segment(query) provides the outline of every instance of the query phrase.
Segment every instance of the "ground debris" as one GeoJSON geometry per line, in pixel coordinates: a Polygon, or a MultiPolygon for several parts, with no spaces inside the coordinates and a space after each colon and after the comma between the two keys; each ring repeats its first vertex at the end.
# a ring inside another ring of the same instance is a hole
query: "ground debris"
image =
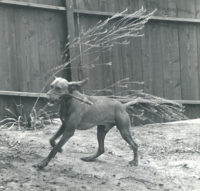
{"type": "Polygon", "coordinates": [[[178,191],[186,190],[199,191],[200,183],[200,176],[199,178],[200,167],[199,163],[200,157],[199,153],[200,119],[196,121],[177,123],[149,125],[131,128],[135,140],[139,145],[139,154],[140,158],[138,167],[132,167],[127,164],[132,158],[132,152],[121,138],[119,133],[116,129],[112,129],[106,137],[105,146],[105,153],[95,161],[90,163],[84,162],[79,159],[96,151],[97,144],[95,128],[85,131],[77,131],[75,135],[63,148],[63,153],[57,155],[43,171],[39,171],[31,166],[41,161],[50,152],[49,140],[53,133],[57,130],[58,126],[47,126],[46,128],[34,131],[18,131],[0,130],[0,191],[24,191],[62,190],[93,191],[130,191],[134,190],[147,191],[151,190],[162,191],[178,191]]]}

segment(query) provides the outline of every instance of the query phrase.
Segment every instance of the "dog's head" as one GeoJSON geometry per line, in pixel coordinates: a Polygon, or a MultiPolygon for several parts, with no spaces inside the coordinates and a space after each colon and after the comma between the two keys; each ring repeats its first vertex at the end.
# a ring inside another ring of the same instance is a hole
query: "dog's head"
{"type": "Polygon", "coordinates": [[[89,79],[87,79],[80,81],[74,81],[70,82],[67,80],[63,78],[59,77],[55,77],[54,81],[52,82],[50,86],[50,89],[47,93],[48,97],[50,101],[50,102],[54,102],[60,100],[61,98],[66,96],[66,97],[73,93],[73,91],[77,90],[80,91],[81,86],[85,84],[88,80],[89,79]]]}

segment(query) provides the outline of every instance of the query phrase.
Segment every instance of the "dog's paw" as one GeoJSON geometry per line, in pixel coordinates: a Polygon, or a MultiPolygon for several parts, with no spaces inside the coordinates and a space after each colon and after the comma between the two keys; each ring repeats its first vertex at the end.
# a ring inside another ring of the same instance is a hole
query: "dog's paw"
{"type": "Polygon", "coordinates": [[[43,167],[39,164],[33,164],[35,165],[31,165],[38,170],[41,170],[45,167],[43,167]]]}
{"type": "Polygon", "coordinates": [[[39,170],[45,169],[44,168],[46,165],[47,167],[47,163],[48,164],[46,160],[44,160],[38,164],[33,165],[33,167],[39,170]]]}
{"type": "Polygon", "coordinates": [[[92,162],[96,159],[93,157],[82,157],[81,160],[87,162],[92,162]]]}
{"type": "Polygon", "coordinates": [[[133,160],[128,163],[132,166],[138,166],[138,161],[133,160]]]}

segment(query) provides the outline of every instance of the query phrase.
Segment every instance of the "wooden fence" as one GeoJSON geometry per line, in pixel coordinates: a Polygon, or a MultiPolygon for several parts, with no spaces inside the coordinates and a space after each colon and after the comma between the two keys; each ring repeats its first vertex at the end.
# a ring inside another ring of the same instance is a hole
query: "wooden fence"
{"type": "MultiPolygon", "coordinates": [[[[199,12],[200,6],[200,1],[174,0],[150,0],[146,1],[138,0],[111,0],[107,1],[103,0],[79,1],[70,1],[74,10],[70,12],[73,16],[74,30],[70,32],[76,35],[76,31],[87,30],[93,24],[97,23],[100,19],[104,19],[127,8],[130,13],[134,12],[143,6],[150,11],[158,9],[155,15],[146,26],[144,32],[145,36],[141,38],[129,39],[130,44],[126,46],[117,46],[110,52],[101,51],[99,55],[85,56],[81,59],[82,66],[87,66],[91,61],[96,67],[89,70],[83,69],[82,73],[88,74],[91,80],[89,85],[89,89],[100,89],[109,86],[117,81],[127,77],[134,81],[144,81],[144,90],[150,93],[170,99],[179,100],[198,100],[200,96],[199,90],[200,86],[199,69],[199,45],[200,16],[199,12]],[[112,66],[104,66],[107,62],[112,62],[112,66]],[[94,59],[98,56],[98,59],[94,59]]],[[[81,79],[80,68],[75,72],[75,77],[80,76],[81,79]]],[[[128,88],[131,89],[137,88],[133,86],[128,88]]]]}
{"type": "MultiPolygon", "coordinates": [[[[0,90],[2,90],[0,93],[0,113],[2,117],[5,113],[5,106],[15,111],[16,105],[23,104],[25,112],[29,112],[32,108],[38,94],[24,93],[22,92],[34,92],[39,93],[48,83],[48,79],[52,73],[52,69],[62,63],[62,52],[66,42],[67,42],[67,35],[66,12],[65,3],[61,0],[50,0],[14,1],[0,0],[0,90]],[[10,92],[5,93],[5,90],[10,92]]],[[[64,71],[58,75],[69,77],[71,73],[64,71]]]]}
{"type": "Polygon", "coordinates": [[[49,77],[52,68],[61,63],[62,50],[67,40],[66,16],[65,12],[58,11],[57,9],[52,9],[53,4],[60,5],[62,1],[41,1],[42,2],[51,2],[52,5],[44,5],[40,7],[40,4],[27,4],[20,1],[0,1],[0,67],[0,86],[1,90],[40,92],[49,77]]]}
{"type": "MultiPolygon", "coordinates": [[[[51,69],[62,63],[62,52],[68,36],[70,42],[79,35],[81,30],[86,30],[100,20],[106,19],[115,13],[122,11],[127,8],[130,14],[143,6],[149,11],[157,9],[156,13],[146,26],[144,30],[145,36],[141,38],[129,39],[130,44],[126,46],[118,45],[114,47],[112,51],[107,51],[101,50],[95,54],[82,56],[78,61],[72,63],[71,70],[64,70],[60,75],[73,80],[81,79],[88,76],[90,80],[86,88],[87,91],[96,90],[109,87],[117,81],[128,77],[133,81],[137,81],[144,82],[144,85],[132,84],[126,89],[122,87],[115,87],[111,89],[117,94],[134,89],[143,89],[147,92],[170,99],[177,100],[185,100],[184,104],[194,103],[189,100],[199,100],[200,96],[200,74],[199,59],[200,53],[199,49],[200,45],[200,1],[192,0],[150,0],[146,1],[142,0],[35,0],[22,0],[18,1],[6,0],[0,0],[0,90],[27,92],[40,92],[42,88],[46,85],[48,79],[51,74],[51,69]],[[87,67],[91,65],[95,67],[87,67]]],[[[4,97],[0,110],[11,103],[10,99],[17,96],[12,92],[9,96],[1,95],[4,97]]],[[[71,60],[76,54],[80,54],[80,51],[69,50],[71,60]]],[[[80,50],[84,52],[84,47],[80,50]]],[[[199,101],[194,104],[198,105],[199,101]]]]}

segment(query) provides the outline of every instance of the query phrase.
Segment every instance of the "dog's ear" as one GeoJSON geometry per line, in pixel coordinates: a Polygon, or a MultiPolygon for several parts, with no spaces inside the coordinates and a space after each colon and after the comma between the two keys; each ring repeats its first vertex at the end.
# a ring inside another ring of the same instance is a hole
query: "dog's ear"
{"type": "Polygon", "coordinates": [[[88,82],[88,78],[85,79],[81,81],[75,81],[69,82],[69,85],[73,85],[82,86],[88,82]]]}
{"type": "Polygon", "coordinates": [[[81,86],[85,85],[89,80],[89,78],[85,78],[85,79],[81,81],[81,86]]]}
{"type": "Polygon", "coordinates": [[[70,94],[71,93],[75,90],[81,91],[81,87],[88,82],[88,78],[85,79],[81,81],[75,81],[69,82],[68,86],[69,90],[70,94]]]}
{"type": "Polygon", "coordinates": [[[59,77],[56,76],[51,77],[54,79],[52,80],[55,80],[59,77]]]}

